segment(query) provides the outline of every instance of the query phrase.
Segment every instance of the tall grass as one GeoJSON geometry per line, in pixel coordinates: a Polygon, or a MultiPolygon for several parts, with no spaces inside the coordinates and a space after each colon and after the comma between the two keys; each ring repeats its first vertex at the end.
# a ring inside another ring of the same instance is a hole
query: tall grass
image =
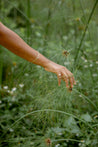
{"type": "Polygon", "coordinates": [[[27,38],[30,38],[31,32],[31,25],[30,21],[31,15],[31,5],[30,0],[26,0],[27,8],[27,16],[29,20],[29,22],[27,19],[27,26],[26,24],[27,28],[27,38]]]}
{"type": "Polygon", "coordinates": [[[78,56],[80,51],[83,52],[83,49],[81,49],[82,44],[84,40],[85,36],[87,30],[91,19],[95,9],[98,3],[98,0],[96,0],[94,5],[89,16],[85,29],[81,39],[80,42],[79,46],[78,46],[75,58],[75,62],[74,63],[75,67],[77,67],[77,64],[79,60],[79,57],[78,56]]]}
{"type": "MultiPolygon", "coordinates": [[[[98,1],[96,1],[88,19],[85,30],[79,30],[78,27],[82,24],[80,20],[77,22],[76,18],[78,17],[82,20],[82,15],[80,12],[80,3],[72,1],[63,1],[49,0],[48,5],[46,0],[39,1],[39,0],[34,1],[26,0],[25,12],[21,12],[21,11],[16,4],[18,2],[6,0],[10,12],[10,6],[16,8],[17,12],[19,11],[25,18],[24,23],[27,26],[17,28],[16,22],[14,22],[12,18],[5,18],[8,12],[5,11],[5,16],[1,10],[3,21],[7,23],[4,24],[12,24],[11,29],[13,28],[19,34],[29,43],[34,44],[31,46],[37,48],[41,53],[45,52],[47,57],[62,65],[66,66],[68,69],[72,69],[72,67],[74,60],[74,55],[75,57],[76,67],[74,71],[76,71],[75,76],[77,84],[73,89],[71,93],[67,91],[66,87],[64,82],[62,82],[61,87],[57,87],[57,78],[55,74],[49,73],[45,71],[41,67],[34,65],[19,58],[11,54],[8,55],[5,51],[6,59],[9,58],[11,64],[6,64],[9,62],[5,60],[4,64],[7,68],[7,77],[5,81],[1,82],[1,91],[3,91],[3,95],[1,92],[0,107],[0,113],[1,117],[0,122],[0,134],[1,146],[7,146],[14,147],[19,146],[28,147],[32,146],[37,147],[42,147],[51,146],[55,147],[60,146],[66,146],[75,147],[73,146],[89,147],[87,146],[94,147],[93,146],[97,147],[98,142],[97,139],[98,115],[97,88],[98,88],[96,83],[97,79],[97,63],[95,59],[96,57],[96,46],[94,43],[94,51],[92,50],[91,45],[96,38],[89,39],[89,33],[86,38],[84,37],[87,30],[96,6],[98,1]],[[82,45],[86,48],[85,52],[87,57],[86,60],[83,55],[79,59],[79,54],[82,50],[82,45]],[[66,57],[61,55],[65,48],[68,52],[70,49],[70,54],[66,57]],[[78,42],[79,44],[78,52],[75,48],[78,42]],[[78,67],[78,63],[82,63],[79,69],[78,67]],[[31,23],[33,27],[33,35],[32,33],[31,23]],[[4,89],[4,86],[8,86],[8,89],[4,89]],[[27,30],[27,33],[25,37],[25,30],[27,30]],[[32,24],[31,21],[32,18],[34,21],[32,24]],[[81,40],[81,34],[83,35],[81,40]],[[83,45],[84,38],[85,38],[84,44],[83,45]]],[[[88,9],[90,9],[86,0],[84,2],[88,9]]],[[[96,31],[96,21],[94,21],[94,26],[96,31]]],[[[4,57],[1,54],[0,57],[4,57]]],[[[5,10],[6,7],[3,6],[5,10]]]]}

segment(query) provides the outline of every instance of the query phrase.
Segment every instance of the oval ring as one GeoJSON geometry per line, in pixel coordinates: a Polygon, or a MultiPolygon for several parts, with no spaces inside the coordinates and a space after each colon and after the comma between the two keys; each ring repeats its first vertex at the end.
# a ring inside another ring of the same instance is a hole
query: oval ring
{"type": "Polygon", "coordinates": [[[58,77],[61,77],[61,73],[57,74],[60,76],[58,77]]]}

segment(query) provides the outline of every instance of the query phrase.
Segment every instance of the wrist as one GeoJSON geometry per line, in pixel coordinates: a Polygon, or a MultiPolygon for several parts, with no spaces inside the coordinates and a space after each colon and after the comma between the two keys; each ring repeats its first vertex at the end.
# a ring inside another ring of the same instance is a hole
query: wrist
{"type": "Polygon", "coordinates": [[[56,67],[56,63],[52,62],[54,61],[49,61],[44,68],[46,71],[53,72],[54,73],[56,67]]]}

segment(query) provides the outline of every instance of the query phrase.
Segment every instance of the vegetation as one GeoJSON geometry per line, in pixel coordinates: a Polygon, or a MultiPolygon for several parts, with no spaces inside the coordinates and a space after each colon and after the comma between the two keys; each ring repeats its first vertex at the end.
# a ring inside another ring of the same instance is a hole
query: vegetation
{"type": "Polygon", "coordinates": [[[57,85],[57,78],[54,74],[47,72],[41,67],[28,62],[13,54],[0,45],[0,146],[3,147],[52,147],[98,147],[98,74],[98,58],[97,60],[98,52],[98,25],[97,12],[98,0],[57,0],[26,0],[22,1],[12,0],[0,0],[0,21],[4,23],[8,27],[14,31],[26,41],[29,45],[37,50],[48,58],[59,64],[66,66],[70,70],[72,71],[75,77],[77,84],[73,89],[72,92],[67,91],[64,81],[59,88],[57,85]]]}

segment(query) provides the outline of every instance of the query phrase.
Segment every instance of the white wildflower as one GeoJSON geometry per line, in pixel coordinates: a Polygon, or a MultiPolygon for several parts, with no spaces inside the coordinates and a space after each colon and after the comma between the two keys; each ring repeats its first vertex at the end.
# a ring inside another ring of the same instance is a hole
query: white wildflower
{"type": "Polygon", "coordinates": [[[34,142],[29,143],[32,145],[34,145],[34,142]]]}
{"type": "Polygon", "coordinates": [[[91,67],[93,67],[93,64],[88,65],[91,67]]]}
{"type": "Polygon", "coordinates": [[[61,131],[60,133],[59,131],[58,135],[62,135],[61,131]]]}
{"type": "Polygon", "coordinates": [[[8,86],[4,86],[3,89],[8,89],[8,86]]]}
{"type": "Polygon", "coordinates": [[[40,32],[36,32],[36,36],[39,37],[41,37],[41,33],[40,32]]]}
{"type": "Polygon", "coordinates": [[[74,61],[74,59],[71,60],[74,61]]]}
{"type": "Polygon", "coordinates": [[[96,77],[98,76],[98,75],[96,73],[91,76],[96,77]]]}
{"type": "Polygon", "coordinates": [[[12,91],[8,90],[6,91],[9,93],[12,91]]]}
{"type": "Polygon", "coordinates": [[[88,65],[84,65],[84,68],[88,68],[88,65]]]}
{"type": "Polygon", "coordinates": [[[79,97],[82,97],[82,95],[79,95],[79,97]]]}
{"type": "Polygon", "coordinates": [[[86,60],[85,59],[82,55],[81,58],[82,60],[86,60]]]}
{"type": "Polygon", "coordinates": [[[80,143],[77,145],[81,146],[83,144],[80,143]]]}
{"type": "Polygon", "coordinates": [[[63,36],[63,40],[67,41],[68,39],[68,37],[67,36],[63,36]]]}
{"type": "Polygon", "coordinates": [[[84,61],[87,62],[86,58],[84,61]]]}
{"type": "Polygon", "coordinates": [[[1,99],[0,101],[0,105],[2,103],[1,99]]]}
{"type": "Polygon", "coordinates": [[[98,64],[98,61],[96,61],[96,64],[98,64]]]}
{"type": "Polygon", "coordinates": [[[76,135],[77,136],[79,136],[78,132],[76,135]]]}
{"type": "Polygon", "coordinates": [[[8,130],[11,132],[15,131],[11,128],[8,130]]]}
{"type": "Polygon", "coordinates": [[[24,84],[19,84],[19,87],[23,88],[24,86],[24,84]]]}
{"type": "Polygon", "coordinates": [[[41,66],[37,65],[37,68],[41,68],[41,66]]]}
{"type": "Polygon", "coordinates": [[[25,76],[29,76],[29,74],[27,73],[25,73],[25,76]]]}
{"type": "Polygon", "coordinates": [[[13,91],[8,90],[6,91],[10,94],[13,94],[13,91]]]}
{"type": "Polygon", "coordinates": [[[65,66],[70,64],[70,62],[64,62],[64,64],[65,66]]]}
{"type": "Polygon", "coordinates": [[[80,141],[83,143],[86,141],[82,140],[80,141]]]}
{"type": "Polygon", "coordinates": [[[55,147],[59,147],[60,145],[61,144],[57,144],[56,146],[55,144],[55,147]]]}
{"type": "Polygon", "coordinates": [[[12,92],[16,91],[16,89],[18,88],[14,87],[12,88],[12,92]]]}
{"type": "Polygon", "coordinates": [[[12,100],[13,103],[15,101],[15,97],[13,95],[12,100]]]}

